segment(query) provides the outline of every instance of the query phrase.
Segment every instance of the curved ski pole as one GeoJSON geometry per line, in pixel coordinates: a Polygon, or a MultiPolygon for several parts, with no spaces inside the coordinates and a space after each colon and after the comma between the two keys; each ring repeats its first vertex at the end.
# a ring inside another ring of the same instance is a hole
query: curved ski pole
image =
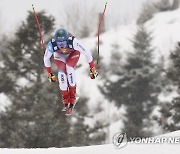
{"type": "Polygon", "coordinates": [[[99,45],[100,43],[99,38],[101,25],[102,21],[104,17],[105,12],[106,10],[107,2],[106,2],[103,13],[102,13],[99,24],[98,29],[98,53],[97,62],[97,66],[98,68],[99,58],[99,45]]]}
{"type": "Polygon", "coordinates": [[[33,4],[32,3],[33,13],[34,11],[34,16],[38,29],[40,37],[40,41],[42,49],[44,52],[45,54],[45,46],[43,37],[42,32],[38,18],[33,4]]]}
{"type": "Polygon", "coordinates": [[[42,49],[44,50],[45,48],[45,46],[43,38],[42,32],[38,18],[33,4],[32,5],[33,10],[34,14],[34,15],[38,29],[40,36],[40,40],[42,49]]]}

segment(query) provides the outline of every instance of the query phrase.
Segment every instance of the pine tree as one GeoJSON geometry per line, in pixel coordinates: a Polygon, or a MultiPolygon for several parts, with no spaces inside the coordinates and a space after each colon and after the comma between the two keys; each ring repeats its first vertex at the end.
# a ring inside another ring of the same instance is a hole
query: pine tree
{"type": "Polygon", "coordinates": [[[0,82],[0,93],[6,93],[8,95],[15,83],[11,80],[10,76],[8,75],[6,71],[6,67],[3,61],[3,57],[2,55],[3,53],[6,54],[7,39],[4,35],[2,40],[0,40],[0,62],[1,60],[0,67],[0,80],[3,82],[0,82]]]}
{"type": "Polygon", "coordinates": [[[144,4],[139,15],[138,19],[137,20],[137,24],[144,24],[144,23],[152,18],[154,14],[158,12],[158,10],[154,5],[152,2],[148,2],[144,4]]]}
{"type": "Polygon", "coordinates": [[[86,23],[85,22],[81,29],[80,34],[80,38],[85,38],[89,36],[90,34],[90,30],[88,26],[90,26],[86,23]]]}
{"type": "Polygon", "coordinates": [[[179,8],[180,2],[180,0],[173,0],[173,2],[171,10],[175,10],[179,8]]]}
{"type": "Polygon", "coordinates": [[[116,43],[112,44],[112,52],[111,59],[112,59],[110,63],[111,70],[110,68],[109,71],[109,72],[113,74],[114,73],[116,75],[122,75],[120,74],[119,74],[120,66],[119,68],[119,63],[120,63],[122,59],[122,55],[117,51],[120,51],[120,45],[119,47],[118,43],[114,42],[116,43]]]}
{"type": "Polygon", "coordinates": [[[179,77],[180,73],[180,48],[178,47],[176,47],[176,49],[172,51],[171,50],[170,59],[171,64],[169,67],[167,73],[167,78],[169,79],[171,86],[172,87],[173,87],[170,92],[173,90],[174,91],[177,93],[177,96],[173,98],[172,102],[161,103],[161,107],[160,112],[161,112],[161,116],[158,120],[159,124],[163,127],[164,132],[166,132],[178,130],[180,129],[180,91],[180,81],[179,77]]]}
{"type": "Polygon", "coordinates": [[[155,5],[155,7],[160,11],[158,12],[167,11],[171,10],[172,6],[171,5],[170,0],[159,0],[161,1],[157,2],[153,5],[155,5]]]}
{"type": "Polygon", "coordinates": [[[119,71],[119,79],[116,81],[107,81],[105,88],[101,89],[107,98],[111,101],[115,101],[116,105],[120,108],[123,104],[126,109],[126,119],[123,124],[125,125],[124,130],[130,137],[135,136],[146,136],[151,135],[151,131],[148,128],[150,116],[158,100],[157,99],[158,94],[160,91],[160,87],[158,82],[159,74],[156,66],[153,62],[153,50],[150,44],[151,42],[151,38],[149,33],[147,33],[144,27],[140,27],[137,32],[134,38],[133,44],[135,51],[130,53],[127,58],[127,62],[119,71]]]}

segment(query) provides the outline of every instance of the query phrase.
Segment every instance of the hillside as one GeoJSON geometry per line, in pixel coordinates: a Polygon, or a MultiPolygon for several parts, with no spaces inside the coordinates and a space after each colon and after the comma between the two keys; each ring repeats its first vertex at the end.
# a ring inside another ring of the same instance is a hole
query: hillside
{"type": "MultiPolygon", "coordinates": [[[[120,149],[115,148],[115,147],[112,143],[110,144],[93,146],[79,147],[63,148],[59,148],[39,149],[0,149],[0,153],[3,154],[47,154],[51,153],[56,154],[62,153],[60,154],[93,154],[101,154],[99,153],[106,154],[112,153],[115,154],[120,154],[118,153],[125,154],[132,154],[130,153],[137,154],[150,154],[154,153],[159,154],[170,154],[168,153],[178,154],[180,149],[179,143],[180,140],[179,141],[173,144],[166,143],[160,144],[145,144],[129,143],[124,147],[120,149]]],[[[176,138],[177,140],[180,139],[180,135],[180,131],[176,131],[168,134],[163,135],[163,138],[176,138]]],[[[161,135],[160,139],[162,137],[161,135]]]]}
{"type": "MultiPolygon", "coordinates": [[[[122,128],[123,109],[120,110],[115,107],[111,101],[111,103],[107,100],[104,97],[100,92],[97,85],[102,84],[102,81],[99,77],[95,80],[90,80],[88,76],[88,65],[85,57],[82,55],[80,59],[80,64],[82,64],[81,68],[77,69],[77,79],[78,91],[79,95],[84,95],[89,97],[89,103],[90,110],[93,114],[95,109],[99,104],[103,109],[103,111],[99,113],[92,119],[88,119],[87,123],[92,124],[96,121],[101,120],[105,121],[106,123],[110,122],[111,126],[109,127],[110,135],[109,139],[113,137],[111,136],[122,128]]],[[[155,14],[153,18],[146,23],[145,24],[146,29],[150,32],[152,32],[152,39],[153,37],[152,47],[155,48],[154,57],[155,63],[163,59],[167,68],[168,64],[168,58],[171,50],[175,47],[177,43],[180,39],[180,8],[179,10],[163,12],[155,14]]],[[[125,25],[127,26],[121,25],[117,29],[113,29],[104,33],[99,37],[102,43],[100,47],[100,55],[103,59],[103,62],[107,65],[109,64],[111,59],[112,45],[116,43],[120,46],[120,50],[118,52],[124,57],[121,61],[122,65],[125,61],[126,56],[129,52],[133,52],[132,43],[130,40],[133,40],[133,37],[137,29],[137,25],[125,25]]],[[[96,46],[97,38],[93,37],[94,38],[89,38],[82,40],[83,44],[92,52],[96,46]]],[[[169,101],[177,94],[173,93],[167,97],[165,94],[161,94],[159,97],[160,100],[167,100],[169,101]]],[[[105,67],[104,65],[99,67],[105,67]]]]}

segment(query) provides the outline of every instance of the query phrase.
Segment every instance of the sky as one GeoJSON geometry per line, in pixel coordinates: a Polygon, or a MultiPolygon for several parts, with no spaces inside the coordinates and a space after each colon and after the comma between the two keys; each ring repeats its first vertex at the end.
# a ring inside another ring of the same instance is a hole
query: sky
{"type": "Polygon", "coordinates": [[[60,23],[62,11],[66,8],[67,9],[71,9],[67,7],[72,5],[72,4],[76,5],[76,4],[80,5],[84,10],[84,6],[91,7],[95,7],[100,11],[98,12],[102,12],[104,8],[104,4],[107,2],[108,3],[106,13],[107,18],[112,21],[111,23],[112,25],[118,23],[121,17],[123,18],[121,22],[129,22],[129,20],[135,18],[137,15],[142,4],[149,0],[98,0],[68,0],[70,1],[64,0],[0,0],[0,22],[1,32],[10,32],[15,31],[16,27],[20,25],[22,21],[24,21],[27,15],[28,10],[32,11],[32,4],[34,4],[37,13],[37,11],[45,10],[49,15],[53,15],[54,17],[58,17],[57,24],[56,22],[57,26],[60,23]]]}

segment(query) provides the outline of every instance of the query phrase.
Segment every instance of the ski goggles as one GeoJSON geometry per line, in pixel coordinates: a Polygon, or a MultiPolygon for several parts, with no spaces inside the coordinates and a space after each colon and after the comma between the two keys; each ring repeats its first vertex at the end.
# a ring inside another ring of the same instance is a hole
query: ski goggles
{"type": "Polygon", "coordinates": [[[57,42],[57,46],[61,48],[66,48],[67,46],[67,41],[63,41],[61,42],[57,42]]]}

